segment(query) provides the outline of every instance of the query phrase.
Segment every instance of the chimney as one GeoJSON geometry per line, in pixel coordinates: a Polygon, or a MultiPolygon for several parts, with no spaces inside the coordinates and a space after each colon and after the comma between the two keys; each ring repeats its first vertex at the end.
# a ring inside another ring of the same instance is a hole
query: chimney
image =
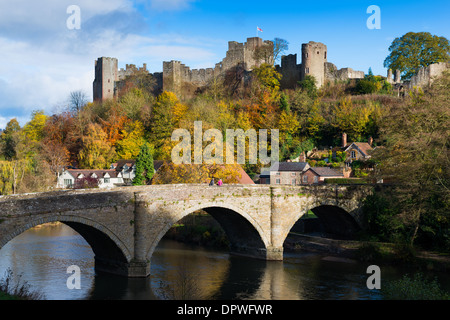
{"type": "Polygon", "coordinates": [[[342,147],[346,147],[347,143],[347,135],[348,134],[344,133],[342,135],[342,147]]]}
{"type": "Polygon", "coordinates": [[[368,143],[371,147],[373,143],[373,139],[371,135],[368,140],[368,143]]]}

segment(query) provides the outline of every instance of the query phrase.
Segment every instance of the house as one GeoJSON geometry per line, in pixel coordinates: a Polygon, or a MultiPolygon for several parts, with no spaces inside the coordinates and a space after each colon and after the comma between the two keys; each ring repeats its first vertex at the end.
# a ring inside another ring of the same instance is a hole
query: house
{"type": "Polygon", "coordinates": [[[262,184],[270,184],[270,171],[266,170],[262,170],[260,174],[255,176],[255,183],[262,184]]]}
{"type": "Polygon", "coordinates": [[[136,170],[136,166],[135,164],[136,160],[130,160],[120,159],[115,163],[111,164],[110,168],[111,170],[115,170],[116,172],[120,172],[123,178],[123,181],[125,185],[131,185],[133,178],[134,180],[136,170]]]}
{"type": "Polygon", "coordinates": [[[319,184],[324,183],[325,179],[336,178],[344,178],[344,174],[336,169],[335,169],[328,167],[311,167],[305,171],[302,176],[302,183],[303,185],[312,184],[319,184]]]}
{"type": "Polygon", "coordinates": [[[371,158],[371,154],[370,154],[373,149],[371,145],[369,143],[361,142],[354,142],[352,143],[346,147],[344,151],[347,153],[346,162],[349,163],[353,162],[358,160],[363,161],[367,160],[371,158]]]}
{"type": "Polygon", "coordinates": [[[302,176],[304,172],[310,168],[309,164],[306,162],[276,162],[271,166],[270,171],[270,184],[281,185],[300,185],[302,180],[302,176]]]}
{"type": "MultiPolygon", "coordinates": [[[[134,159],[127,160],[125,159],[121,159],[116,162],[112,164],[111,165],[110,169],[117,170],[115,171],[120,172],[123,178],[125,186],[126,185],[132,185],[132,182],[135,177],[136,171],[136,160],[134,159]]],[[[155,172],[161,167],[164,162],[164,161],[159,160],[155,160],[153,164],[154,164],[154,168],[155,172]]]]}
{"type": "Polygon", "coordinates": [[[347,143],[347,134],[343,132],[342,137],[342,147],[337,147],[332,149],[334,159],[336,156],[336,151],[344,151],[346,154],[346,158],[345,163],[349,166],[354,161],[365,161],[371,158],[371,153],[373,150],[372,143],[373,145],[373,139],[370,137],[368,142],[357,142],[347,143]]]}
{"type": "Polygon", "coordinates": [[[123,185],[124,181],[121,172],[117,172],[116,170],[93,170],[71,169],[65,169],[62,173],[58,178],[57,184],[57,188],[74,188],[76,181],[87,177],[97,179],[99,188],[112,188],[119,185],[123,185]]]}

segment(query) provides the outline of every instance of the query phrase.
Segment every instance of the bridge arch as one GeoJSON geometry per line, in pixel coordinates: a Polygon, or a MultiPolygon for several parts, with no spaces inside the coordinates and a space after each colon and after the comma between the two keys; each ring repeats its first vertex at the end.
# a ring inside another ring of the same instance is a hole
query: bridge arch
{"type": "Polygon", "coordinates": [[[175,213],[170,221],[165,224],[154,240],[146,255],[149,261],[157,246],[162,238],[176,222],[197,211],[202,210],[212,216],[221,226],[224,230],[227,236],[231,246],[230,251],[236,254],[265,257],[267,248],[271,240],[266,237],[260,224],[244,211],[233,205],[224,203],[206,202],[189,208],[180,212],[175,213]]]}
{"type": "Polygon", "coordinates": [[[337,205],[326,201],[322,202],[317,201],[296,212],[286,229],[284,240],[285,241],[289,233],[295,224],[310,210],[318,217],[324,229],[325,233],[343,239],[352,239],[362,228],[358,220],[355,216],[355,211],[345,207],[344,205],[337,205]]]}
{"type": "Polygon", "coordinates": [[[0,238],[0,249],[15,237],[28,230],[36,226],[47,223],[56,222],[60,222],[66,224],[82,236],[90,246],[95,255],[95,270],[111,272],[115,268],[119,274],[123,273],[133,256],[119,238],[105,226],[93,220],[82,217],[69,215],[55,215],[53,216],[47,216],[30,220],[25,223],[20,225],[5,235],[0,238]]]}

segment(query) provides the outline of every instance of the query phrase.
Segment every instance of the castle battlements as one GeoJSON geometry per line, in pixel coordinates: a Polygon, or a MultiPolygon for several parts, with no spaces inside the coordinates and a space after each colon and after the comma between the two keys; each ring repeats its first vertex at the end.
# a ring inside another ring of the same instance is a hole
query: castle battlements
{"type": "MultiPolygon", "coordinates": [[[[153,73],[161,90],[174,92],[177,96],[183,97],[192,96],[198,89],[206,86],[218,77],[222,77],[229,71],[239,66],[244,72],[251,72],[253,68],[265,63],[273,64],[273,42],[256,37],[252,37],[241,43],[234,41],[228,41],[228,49],[223,60],[215,64],[214,68],[192,69],[181,62],[176,60],[168,61],[163,61],[163,73],[153,73]]],[[[364,72],[346,68],[339,70],[331,63],[327,62],[327,47],[322,43],[312,41],[302,45],[302,63],[297,65],[297,53],[281,57],[281,66],[277,65],[276,70],[282,74],[281,88],[295,88],[299,82],[309,75],[315,76],[318,88],[322,86],[326,80],[335,79],[364,78],[364,72]]],[[[117,70],[117,59],[101,57],[96,62],[96,70],[94,84],[94,100],[102,100],[114,97],[115,93],[115,82],[122,80],[138,72],[148,72],[146,64],[141,68],[127,64],[125,69],[117,70]]]]}

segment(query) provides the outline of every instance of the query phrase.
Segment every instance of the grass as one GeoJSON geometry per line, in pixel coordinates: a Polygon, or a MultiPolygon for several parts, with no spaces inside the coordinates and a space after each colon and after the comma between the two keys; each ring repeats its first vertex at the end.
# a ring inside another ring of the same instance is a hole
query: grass
{"type": "Polygon", "coordinates": [[[44,295],[40,292],[31,290],[31,286],[26,281],[22,280],[22,275],[14,275],[13,271],[8,268],[5,273],[4,277],[0,281],[0,300],[40,300],[44,299],[44,295]]]}

